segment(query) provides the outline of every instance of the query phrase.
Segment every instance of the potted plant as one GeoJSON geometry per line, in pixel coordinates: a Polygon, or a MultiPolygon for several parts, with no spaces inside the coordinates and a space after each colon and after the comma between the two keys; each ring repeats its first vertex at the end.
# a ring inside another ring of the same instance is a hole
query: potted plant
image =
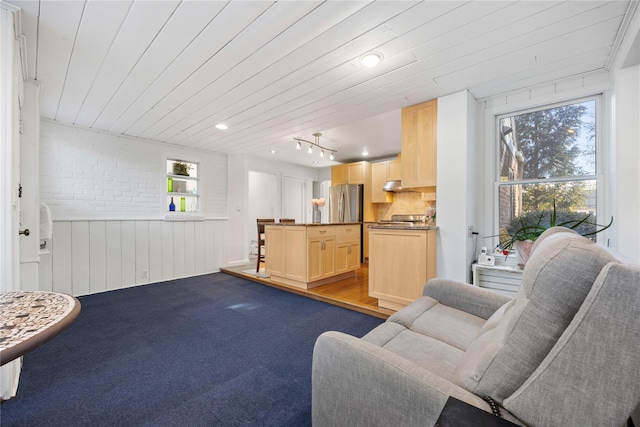
{"type": "Polygon", "coordinates": [[[562,226],[573,230],[586,237],[594,235],[609,228],[613,222],[613,217],[607,225],[601,225],[589,220],[593,215],[590,213],[583,213],[566,210],[557,210],[554,202],[552,211],[535,211],[526,213],[514,219],[508,227],[502,230],[499,236],[500,240],[499,246],[507,256],[514,248],[518,258],[518,264],[522,269],[529,257],[532,246],[536,239],[547,229],[556,226],[562,226]]]}
{"type": "Polygon", "coordinates": [[[190,166],[185,162],[179,161],[177,161],[173,163],[173,171],[175,175],[189,176],[189,172],[190,166]]]}

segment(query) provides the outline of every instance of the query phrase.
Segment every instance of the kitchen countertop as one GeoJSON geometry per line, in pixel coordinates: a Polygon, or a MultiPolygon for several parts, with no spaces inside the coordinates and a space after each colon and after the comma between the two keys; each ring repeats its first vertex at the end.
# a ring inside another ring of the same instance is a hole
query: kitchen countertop
{"type": "Polygon", "coordinates": [[[410,230],[438,230],[440,227],[427,225],[424,223],[374,223],[368,226],[371,229],[387,229],[410,230]]]}
{"type": "Polygon", "coordinates": [[[329,226],[352,225],[359,225],[363,223],[357,222],[345,222],[343,223],[265,223],[266,226],[274,226],[272,225],[281,226],[303,226],[307,227],[322,226],[329,226]]]}

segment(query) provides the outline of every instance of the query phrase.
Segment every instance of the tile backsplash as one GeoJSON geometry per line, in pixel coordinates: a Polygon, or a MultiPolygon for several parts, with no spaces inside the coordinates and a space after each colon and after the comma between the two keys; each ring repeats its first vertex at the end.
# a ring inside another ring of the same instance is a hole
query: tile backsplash
{"type": "Polygon", "coordinates": [[[399,193],[395,193],[393,203],[389,203],[377,204],[377,219],[378,221],[391,219],[391,216],[395,214],[424,214],[427,208],[432,207],[436,208],[436,201],[431,201],[423,200],[422,193],[416,192],[401,192],[399,193]]]}

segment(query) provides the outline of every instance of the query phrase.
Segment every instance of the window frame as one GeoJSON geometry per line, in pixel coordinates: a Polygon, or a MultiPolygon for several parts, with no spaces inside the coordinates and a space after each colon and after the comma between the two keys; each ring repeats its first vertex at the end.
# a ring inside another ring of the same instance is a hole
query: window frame
{"type": "Polygon", "coordinates": [[[161,199],[161,206],[162,212],[161,214],[165,221],[179,221],[198,220],[204,218],[202,183],[202,161],[185,160],[182,156],[177,156],[173,154],[164,154],[163,167],[163,181],[161,199]],[[167,181],[169,177],[175,178],[179,180],[190,181],[195,182],[197,190],[195,193],[167,192],[167,181]],[[182,162],[197,166],[197,176],[188,176],[176,175],[168,171],[168,164],[177,162],[182,162]],[[194,197],[198,208],[194,211],[186,210],[183,212],[179,210],[180,197],[194,197]],[[168,211],[168,205],[169,199],[173,193],[177,199],[173,201],[176,207],[176,211],[168,211]]]}
{"type": "MultiPolygon", "coordinates": [[[[484,217],[485,230],[490,230],[484,236],[497,236],[499,228],[499,194],[500,184],[505,185],[500,180],[500,165],[498,161],[499,151],[499,122],[501,118],[592,100],[595,100],[596,127],[595,156],[595,174],[545,179],[525,179],[518,181],[510,181],[515,185],[522,184],[596,180],[596,212],[597,218],[607,218],[606,224],[612,214],[609,201],[611,201],[609,184],[607,178],[608,174],[611,169],[610,160],[610,143],[611,137],[607,119],[611,113],[607,102],[608,98],[606,89],[601,91],[590,92],[549,97],[536,101],[531,100],[517,103],[506,103],[500,106],[485,110],[485,166],[484,175],[485,188],[479,192],[485,196],[484,217]]],[[[597,242],[601,244],[608,243],[611,229],[607,229],[602,233],[596,234],[597,242]]],[[[495,241],[487,242],[487,246],[497,243],[497,237],[495,241]]]]}

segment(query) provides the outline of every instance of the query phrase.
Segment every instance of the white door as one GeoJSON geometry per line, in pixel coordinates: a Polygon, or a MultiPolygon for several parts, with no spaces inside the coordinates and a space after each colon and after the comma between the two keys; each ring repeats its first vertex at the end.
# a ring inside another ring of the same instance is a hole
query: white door
{"type": "MultiPolygon", "coordinates": [[[[305,199],[307,195],[306,179],[291,176],[283,175],[282,182],[282,218],[294,218],[297,223],[305,223],[305,209],[306,208],[305,199]]],[[[309,206],[311,206],[311,198],[308,201],[309,206]]]]}
{"type": "MultiPolygon", "coordinates": [[[[16,59],[17,55],[14,31],[13,10],[11,6],[2,3],[0,19],[0,48],[1,52],[0,71],[0,226],[0,291],[14,291],[19,290],[20,278],[19,262],[20,258],[19,239],[19,219],[20,203],[18,191],[19,181],[19,134],[18,130],[19,118],[19,109],[18,96],[21,82],[19,70],[19,63],[16,59]]],[[[8,399],[14,396],[17,388],[19,377],[21,360],[17,359],[2,366],[0,374],[0,398],[8,399]]]]}
{"type": "Polygon", "coordinates": [[[257,243],[257,230],[256,219],[261,218],[267,219],[272,217],[275,221],[280,216],[279,209],[279,204],[277,200],[277,176],[273,174],[249,171],[248,180],[248,202],[247,235],[249,238],[249,245],[253,242],[257,243]]]}

